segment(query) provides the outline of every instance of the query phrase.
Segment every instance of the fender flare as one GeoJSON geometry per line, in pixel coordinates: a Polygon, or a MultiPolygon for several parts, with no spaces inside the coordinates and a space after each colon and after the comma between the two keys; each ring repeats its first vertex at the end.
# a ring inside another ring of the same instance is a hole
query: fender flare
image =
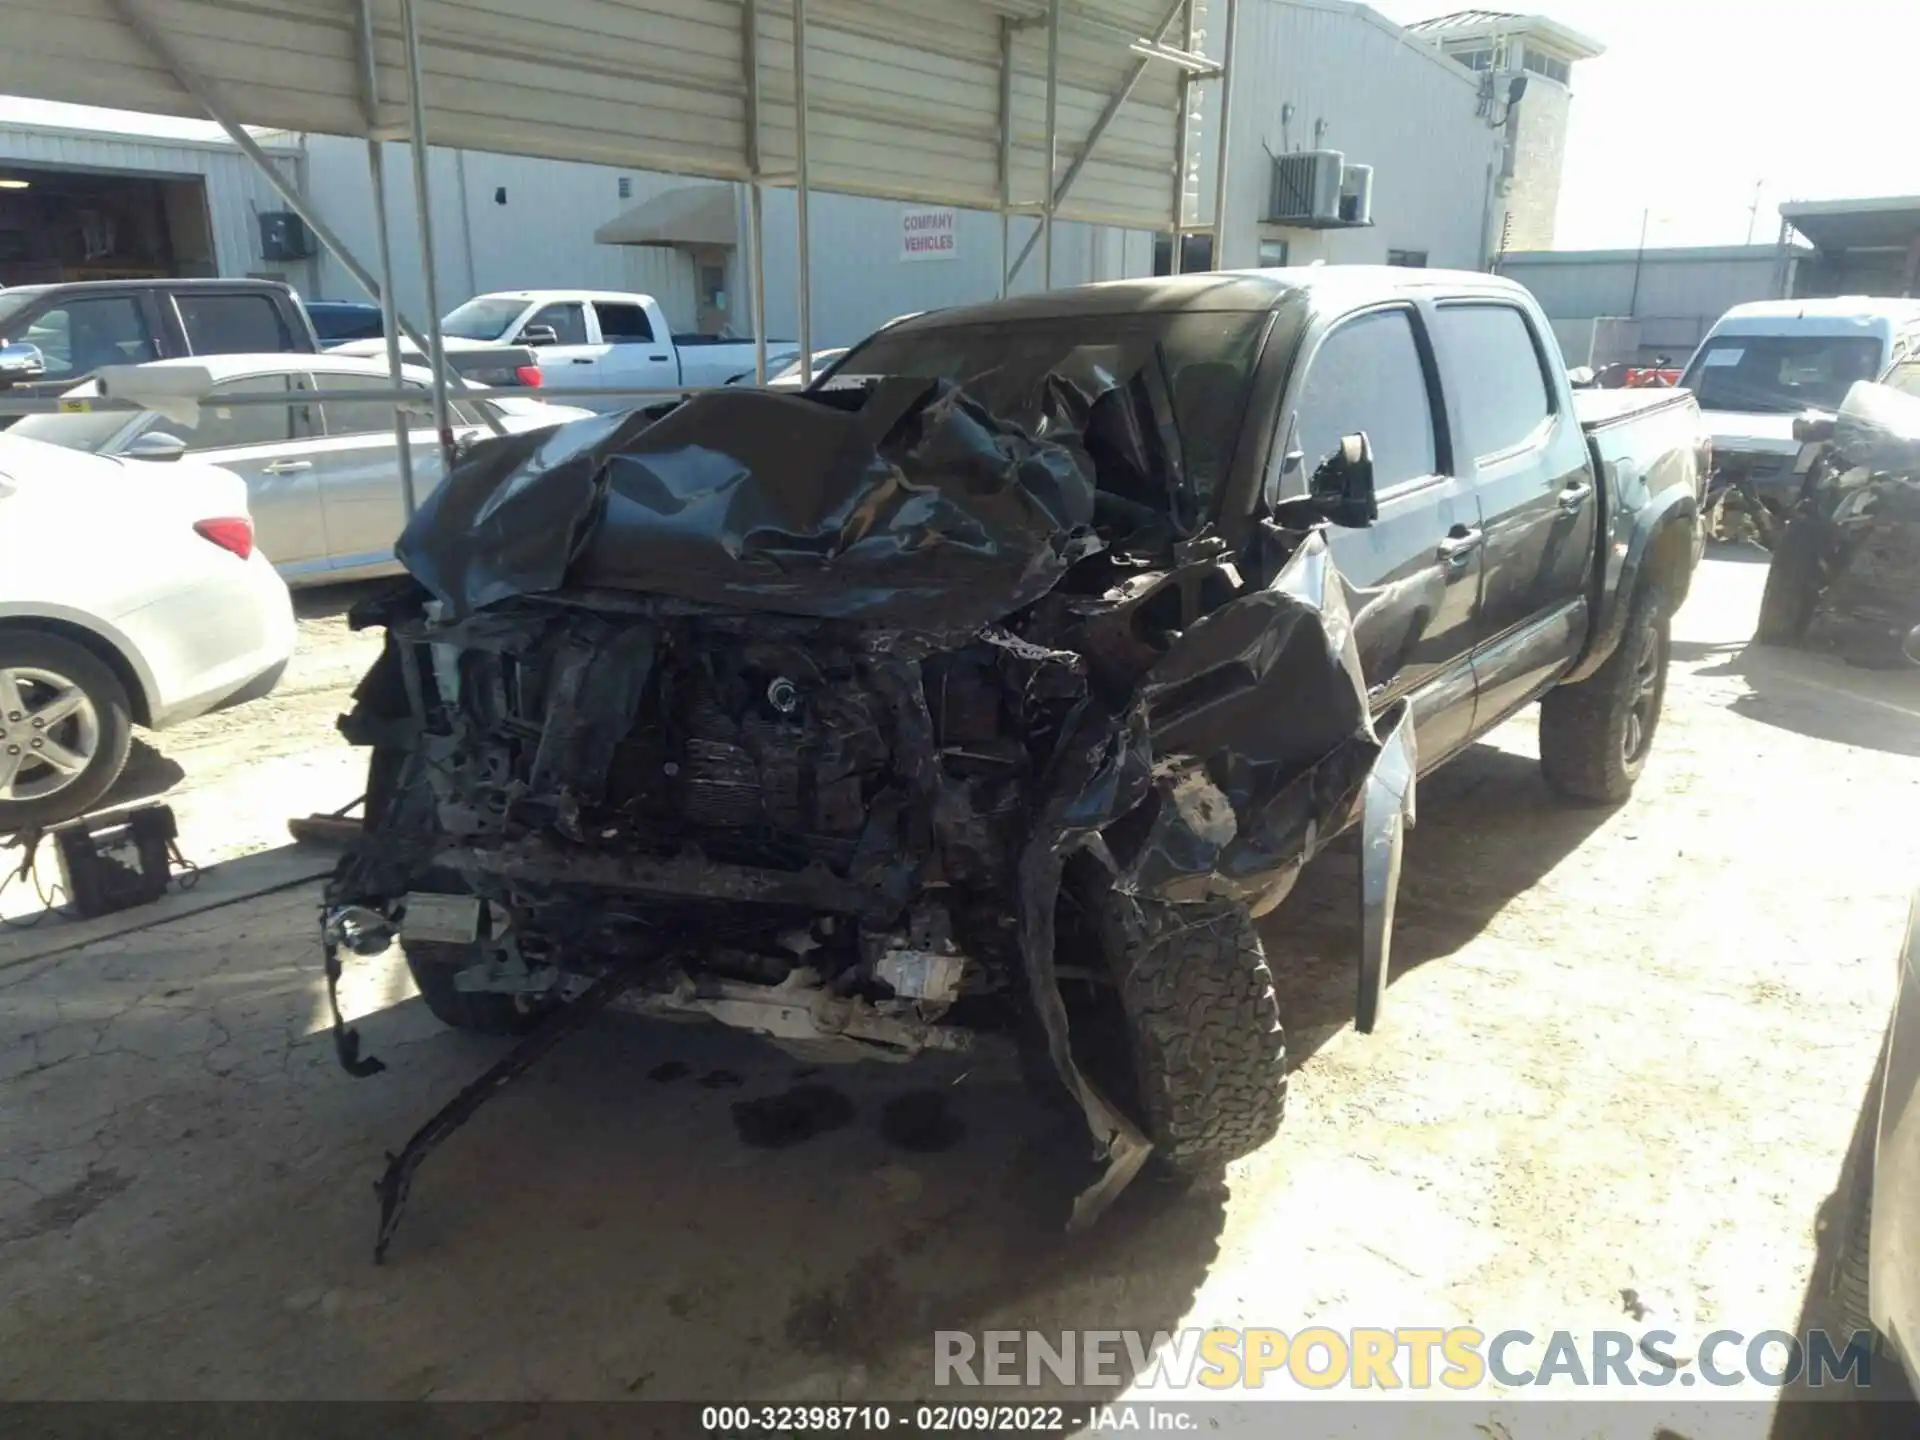
{"type": "Polygon", "coordinates": [[[1649,499],[1648,503],[1620,520],[1603,539],[1599,559],[1600,573],[1591,609],[1594,619],[1586,650],[1559,683],[1572,685],[1588,678],[1610,659],[1623,637],[1632,600],[1663,537],[1678,528],[1685,533],[1681,581],[1672,599],[1675,609],[1684,600],[1693,575],[1694,537],[1701,517],[1696,496],[1676,488],[1649,499]]]}

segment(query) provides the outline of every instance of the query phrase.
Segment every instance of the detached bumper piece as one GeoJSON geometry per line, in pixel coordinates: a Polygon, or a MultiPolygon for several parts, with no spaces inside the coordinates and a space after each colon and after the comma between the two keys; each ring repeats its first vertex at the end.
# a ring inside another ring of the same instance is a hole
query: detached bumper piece
{"type": "Polygon", "coordinates": [[[639,971],[626,969],[606,974],[579,998],[559,1008],[536,1030],[457,1095],[415,1132],[399,1153],[389,1153],[387,1166],[374,1188],[380,1204],[379,1226],[373,1254],[376,1265],[383,1263],[408,1198],[414,1176],[426,1158],[477,1112],[487,1100],[590,1022],[638,981],[639,971]]]}

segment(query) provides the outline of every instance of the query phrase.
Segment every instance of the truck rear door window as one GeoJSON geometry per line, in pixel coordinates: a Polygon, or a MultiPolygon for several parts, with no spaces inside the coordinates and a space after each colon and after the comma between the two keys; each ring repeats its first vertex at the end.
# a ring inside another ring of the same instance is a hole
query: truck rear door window
{"type": "Polygon", "coordinates": [[[1479,459],[1513,450],[1532,439],[1552,414],[1552,399],[1532,328],[1519,308],[1498,304],[1443,305],[1438,312],[1437,331],[1439,343],[1461,381],[1456,396],[1465,430],[1465,444],[1479,459]]]}
{"type": "Polygon", "coordinates": [[[294,349],[293,340],[280,310],[268,296],[252,293],[209,293],[185,292],[174,296],[190,349],[195,355],[281,353],[294,349]]]}
{"type": "Polygon", "coordinates": [[[40,313],[11,338],[39,347],[44,356],[46,378],[82,377],[104,366],[142,363],[158,358],[158,352],[137,296],[128,295],[75,299],[40,313]]]}
{"type": "Polygon", "coordinates": [[[626,343],[647,343],[653,341],[655,337],[645,309],[637,305],[623,303],[595,301],[594,308],[604,342],[613,344],[626,343]]]}
{"type": "Polygon", "coordinates": [[[1314,354],[1300,395],[1296,444],[1304,456],[1304,472],[1308,476],[1337,449],[1345,435],[1364,432],[1372,445],[1376,486],[1381,491],[1438,473],[1438,461],[1431,380],[1416,334],[1412,312],[1397,308],[1372,312],[1344,322],[1328,335],[1314,354]]]}

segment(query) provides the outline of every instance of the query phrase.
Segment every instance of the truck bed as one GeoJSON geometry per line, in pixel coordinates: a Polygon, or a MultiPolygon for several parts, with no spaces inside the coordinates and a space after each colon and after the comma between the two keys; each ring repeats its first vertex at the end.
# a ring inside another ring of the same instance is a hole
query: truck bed
{"type": "Polygon", "coordinates": [[[1625,388],[1621,389],[1577,389],[1572,392],[1576,418],[1588,434],[1648,415],[1663,408],[1690,405],[1695,400],[1691,391],[1671,388],[1625,388]]]}

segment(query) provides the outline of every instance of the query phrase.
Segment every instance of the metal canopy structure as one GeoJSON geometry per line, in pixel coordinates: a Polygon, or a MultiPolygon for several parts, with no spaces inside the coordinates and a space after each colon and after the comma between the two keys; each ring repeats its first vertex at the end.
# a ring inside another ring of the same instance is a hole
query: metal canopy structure
{"type": "MultiPolygon", "coordinates": [[[[626,166],[694,176],[792,185],[798,168],[794,0],[553,0],[536,7],[505,0],[415,0],[427,130],[436,142],[479,150],[626,166]],[[756,142],[750,58],[758,58],[756,142]]],[[[1012,195],[1038,209],[1046,195],[1047,0],[804,0],[810,185],[839,193],[997,210],[1000,205],[1002,24],[1012,29],[1012,195]]],[[[372,7],[378,104],[368,113],[357,0],[142,0],[137,10],[178,49],[241,124],[401,141],[410,137],[406,18],[401,0],[377,0],[372,7]]],[[[1165,0],[1067,0],[1059,5],[1058,105],[1060,149],[1076,157],[1113,94],[1130,86],[1129,99],[1056,212],[1058,217],[1146,229],[1167,229],[1181,76],[1214,69],[1182,47],[1165,0]]],[[[202,116],[206,109],[111,0],[5,0],[0,93],[174,115],[202,116]]]]}
{"type": "MultiPolygon", "coordinates": [[[[1193,81],[1221,79],[1216,165],[1224,172],[1236,0],[1222,0],[1222,62],[1201,53],[1205,0],[551,0],[537,11],[511,0],[1,0],[0,93],[172,115],[212,116],[386,313],[389,361],[398,386],[401,333],[431,358],[436,429],[452,452],[426,159],[429,144],[747,182],[758,379],[767,379],[762,190],[768,185],[796,190],[800,371],[811,378],[809,190],[997,211],[1001,217],[1003,291],[1037,245],[1045,286],[1051,286],[1055,219],[1160,231],[1180,233],[1210,229],[1219,255],[1226,185],[1217,182],[1211,224],[1194,224],[1193,81]],[[380,276],[350,253],[243,126],[366,138],[375,199],[380,276]],[[380,141],[410,142],[429,312],[424,342],[395,312],[380,141]],[[1019,258],[1010,258],[1008,216],[1038,220],[1019,258]]],[[[404,419],[395,414],[408,512],[413,498],[404,419]]]]}

